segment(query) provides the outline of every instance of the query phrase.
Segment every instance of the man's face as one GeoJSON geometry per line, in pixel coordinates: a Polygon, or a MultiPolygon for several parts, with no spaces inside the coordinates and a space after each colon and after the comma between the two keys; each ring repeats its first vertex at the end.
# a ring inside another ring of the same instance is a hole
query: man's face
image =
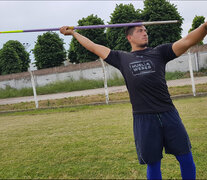
{"type": "Polygon", "coordinates": [[[148,44],[148,36],[147,31],[145,27],[146,26],[137,26],[139,27],[135,27],[133,33],[127,37],[129,42],[137,47],[146,47],[148,44]]]}

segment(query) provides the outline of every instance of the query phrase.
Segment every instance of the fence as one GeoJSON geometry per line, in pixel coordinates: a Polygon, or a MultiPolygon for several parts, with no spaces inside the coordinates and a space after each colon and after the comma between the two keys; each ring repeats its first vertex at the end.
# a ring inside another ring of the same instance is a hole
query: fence
{"type": "MultiPolygon", "coordinates": [[[[87,63],[77,64],[71,64],[67,66],[63,66],[33,71],[34,72],[27,72],[15,74],[0,76],[0,88],[4,89],[8,86],[14,88],[19,89],[27,87],[43,86],[53,82],[71,79],[75,80],[84,79],[91,79],[95,80],[100,79],[105,79],[105,85],[106,103],[108,103],[107,83],[107,79],[111,79],[115,76],[122,77],[121,73],[116,69],[111,66],[106,64],[99,60],[87,63]],[[33,82],[33,86],[32,85],[31,81],[33,82]]],[[[190,49],[190,53],[191,54],[187,53],[172,61],[167,64],[166,69],[167,72],[174,72],[176,71],[185,72],[190,70],[191,78],[187,78],[183,80],[172,80],[167,82],[169,87],[172,86],[180,86],[192,84],[193,94],[196,95],[195,84],[202,83],[206,83],[207,77],[199,78],[194,78],[191,70],[198,71],[202,68],[207,68],[207,45],[201,46],[196,46],[190,49]]],[[[38,107],[37,101],[35,106],[38,107]]]]}

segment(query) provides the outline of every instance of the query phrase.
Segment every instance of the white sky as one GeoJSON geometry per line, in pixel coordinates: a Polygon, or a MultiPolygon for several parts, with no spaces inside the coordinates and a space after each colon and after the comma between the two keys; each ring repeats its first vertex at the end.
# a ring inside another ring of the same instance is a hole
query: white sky
{"type": "MultiPolygon", "coordinates": [[[[85,1],[69,1],[71,0],[65,1],[31,1],[27,0],[21,1],[0,1],[0,16],[1,20],[0,25],[0,31],[15,30],[37,29],[40,28],[58,28],[64,25],[72,25],[76,26],[78,20],[93,14],[103,19],[106,25],[110,20],[110,15],[114,10],[116,5],[121,3],[126,4],[132,3],[136,9],[143,9],[143,1],[139,0],[135,1],[115,1],[111,0],[105,1],[97,1],[93,0],[89,1],[83,0],[85,1]]],[[[192,21],[195,15],[207,17],[207,1],[197,1],[199,0],[191,1],[174,1],[170,0],[171,3],[177,5],[178,11],[184,19],[182,36],[186,36],[188,31],[191,27],[192,21]]],[[[32,33],[4,34],[0,34],[0,48],[9,40],[17,40],[23,43],[30,43],[28,50],[33,49],[38,35],[42,34],[45,32],[32,33]]],[[[60,35],[60,37],[64,39],[66,50],[68,50],[71,37],[67,36],[60,35]]],[[[207,38],[205,38],[204,43],[207,43],[207,38]]]]}

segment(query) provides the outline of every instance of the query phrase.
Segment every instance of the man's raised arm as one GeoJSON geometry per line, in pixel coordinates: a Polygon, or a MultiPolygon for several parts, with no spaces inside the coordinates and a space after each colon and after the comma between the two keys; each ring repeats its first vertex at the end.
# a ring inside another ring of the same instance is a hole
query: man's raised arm
{"type": "Polygon", "coordinates": [[[206,22],[199,27],[193,31],[191,32],[185,37],[175,42],[172,47],[175,54],[178,56],[182,55],[182,54],[188,50],[191,46],[195,45],[201,41],[206,36],[207,32],[207,22],[206,22]]]}
{"type": "Polygon", "coordinates": [[[78,42],[88,50],[100,57],[104,60],[109,54],[110,53],[110,49],[107,47],[97,44],[93,42],[87,38],[76,32],[70,29],[69,28],[68,26],[64,26],[60,28],[60,32],[65,35],[73,35],[74,38],[77,39],[78,42]]]}

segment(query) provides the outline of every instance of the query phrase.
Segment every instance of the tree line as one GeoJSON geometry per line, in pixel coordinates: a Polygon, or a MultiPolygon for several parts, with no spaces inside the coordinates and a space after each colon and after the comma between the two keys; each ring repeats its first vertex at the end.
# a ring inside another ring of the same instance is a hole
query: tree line
{"type": "MultiPolygon", "coordinates": [[[[166,0],[144,0],[144,10],[137,9],[131,4],[126,5],[122,4],[116,5],[115,9],[111,14],[109,24],[126,23],[130,22],[133,20],[154,21],[169,20],[179,20],[179,23],[175,24],[169,24],[149,26],[147,27],[149,38],[149,47],[154,47],[163,43],[173,42],[181,38],[182,25],[183,19],[179,13],[175,5],[166,0]]],[[[75,38],[72,38],[68,51],[65,50],[64,46],[64,42],[57,33],[51,32],[47,32],[38,36],[34,49],[32,51],[35,58],[35,66],[40,69],[58,66],[62,65],[66,59],[73,63],[80,63],[98,60],[97,56],[87,50],[79,44],[75,38]]],[[[26,51],[24,46],[18,41],[11,40],[6,42],[0,52],[0,75],[22,72],[27,71],[30,62],[29,53],[26,51]]],[[[114,50],[119,50],[130,51],[130,45],[125,36],[125,28],[120,28],[97,29],[79,30],[75,30],[90,39],[96,43],[104,45],[114,50]]],[[[78,26],[104,24],[104,21],[96,15],[91,14],[87,17],[83,18],[78,21],[78,26]]],[[[203,16],[196,16],[193,21],[192,27],[189,32],[193,30],[203,23],[205,19],[203,16]]]]}

